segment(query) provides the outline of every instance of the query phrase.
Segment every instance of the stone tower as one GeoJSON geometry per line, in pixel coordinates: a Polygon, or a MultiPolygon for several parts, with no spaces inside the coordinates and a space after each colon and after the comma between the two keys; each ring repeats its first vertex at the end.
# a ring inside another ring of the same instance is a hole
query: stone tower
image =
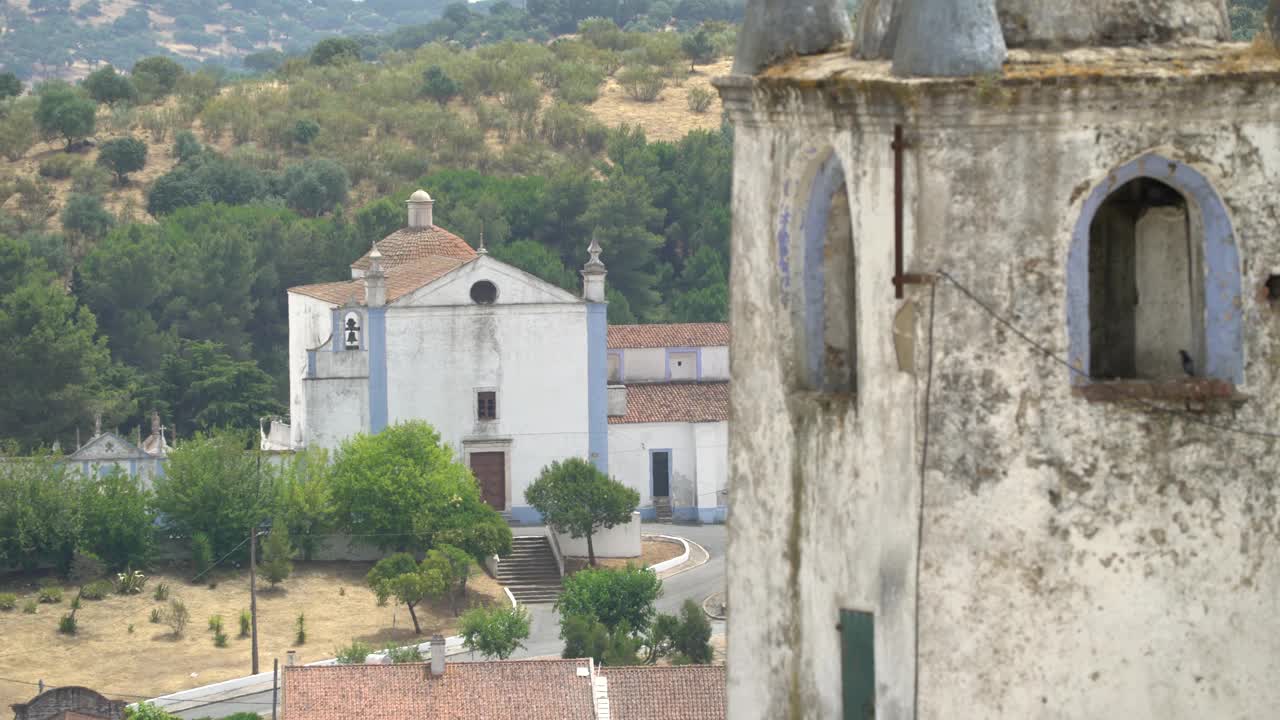
{"type": "Polygon", "coordinates": [[[733,74],[716,82],[736,129],[732,277],[731,503],[729,565],[729,714],[730,718],[1147,718],[1270,717],[1280,705],[1280,523],[1276,521],[1280,390],[1280,136],[1280,57],[1230,42],[1223,0],[973,0],[864,0],[852,48],[847,30],[778,19],[836,17],[843,2],[752,1],[733,74]]]}

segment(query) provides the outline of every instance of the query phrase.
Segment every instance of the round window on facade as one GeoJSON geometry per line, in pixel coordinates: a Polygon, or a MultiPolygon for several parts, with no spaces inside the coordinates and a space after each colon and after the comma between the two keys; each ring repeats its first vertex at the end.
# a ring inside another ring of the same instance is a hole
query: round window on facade
{"type": "Polygon", "coordinates": [[[496,301],[497,293],[497,288],[492,282],[485,280],[481,280],[472,285],[470,291],[470,296],[473,301],[479,304],[491,304],[496,301]]]}

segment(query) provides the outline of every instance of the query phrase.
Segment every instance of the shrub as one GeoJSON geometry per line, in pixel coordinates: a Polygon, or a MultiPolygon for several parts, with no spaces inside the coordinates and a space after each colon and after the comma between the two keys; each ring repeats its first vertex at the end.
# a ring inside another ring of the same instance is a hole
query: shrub
{"type": "Polygon", "coordinates": [[[97,239],[104,237],[114,224],[115,220],[103,206],[100,197],[90,195],[71,194],[61,215],[61,219],[64,230],[84,238],[97,239]]]}
{"type": "Polygon", "coordinates": [[[652,102],[658,99],[665,86],[665,80],[657,71],[649,67],[639,66],[629,66],[621,71],[618,75],[619,84],[631,99],[641,102],[652,102]]]}
{"type": "Polygon", "coordinates": [[[385,650],[387,658],[394,664],[411,663],[423,662],[424,659],[416,645],[403,647],[397,647],[393,645],[388,645],[385,650]]]}
{"type": "Polygon", "coordinates": [[[140,594],[147,581],[147,576],[140,571],[135,570],[131,571],[127,570],[125,572],[117,574],[115,584],[115,591],[123,595],[140,594]]]}
{"type": "Polygon", "coordinates": [[[242,610],[239,615],[239,638],[248,637],[251,633],[251,626],[252,618],[248,610],[242,610]]]}
{"type": "Polygon", "coordinates": [[[131,623],[127,625],[127,633],[129,634],[133,634],[135,630],[135,625],[131,623]]]}
{"type": "Polygon", "coordinates": [[[15,609],[17,602],[17,596],[13,593],[0,593],[0,610],[9,611],[15,609]]]}
{"type": "Polygon", "coordinates": [[[369,654],[373,652],[372,646],[359,641],[353,640],[350,645],[338,648],[335,653],[338,664],[363,664],[369,654]]]}
{"type": "Polygon", "coordinates": [[[193,562],[196,571],[197,577],[203,575],[211,569],[214,561],[212,545],[208,535],[202,532],[195,532],[191,539],[191,547],[193,562]]]}
{"type": "Polygon", "coordinates": [[[271,530],[264,544],[262,571],[264,576],[273,588],[281,582],[289,577],[292,571],[291,559],[295,552],[290,542],[287,524],[279,519],[274,522],[271,530]]]}
{"type": "Polygon", "coordinates": [[[106,167],[114,173],[118,183],[125,184],[127,174],[140,170],[145,166],[148,148],[145,142],[132,137],[127,137],[110,140],[102,144],[96,164],[106,167]]]}
{"type": "Polygon", "coordinates": [[[111,180],[111,175],[109,171],[95,164],[81,163],[71,171],[71,192],[86,195],[102,195],[109,187],[111,180]]]}
{"type": "Polygon", "coordinates": [[[37,602],[34,600],[27,600],[23,605],[22,609],[23,613],[28,614],[35,614],[37,611],[37,602]]]}
{"type": "Polygon", "coordinates": [[[92,99],[99,103],[114,104],[118,102],[135,100],[137,96],[137,91],[133,83],[128,76],[119,73],[109,64],[104,67],[89,74],[81,83],[92,99]]]}
{"type": "Polygon", "coordinates": [[[221,648],[227,647],[228,641],[228,636],[220,629],[215,632],[213,637],[215,646],[221,648]]]}
{"type": "Polygon", "coordinates": [[[219,615],[212,615],[208,621],[208,630],[216,632],[221,632],[223,627],[222,617],[219,615]]]}
{"type": "Polygon", "coordinates": [[[295,625],[295,644],[300,645],[305,644],[306,640],[305,621],[304,613],[299,613],[295,625]]]}
{"type": "Polygon", "coordinates": [[[39,602],[52,604],[61,602],[63,598],[63,592],[61,588],[52,586],[48,586],[40,589],[38,593],[38,598],[39,602]]]}
{"type": "Polygon", "coordinates": [[[195,157],[204,151],[203,145],[198,140],[194,134],[189,130],[183,130],[176,135],[173,150],[173,155],[181,162],[185,162],[195,157]]]}
{"type": "Polygon", "coordinates": [[[624,623],[636,632],[645,632],[655,613],[654,603],[661,594],[662,584],[653,572],[643,568],[629,566],[622,570],[600,569],[585,569],[564,579],[564,590],[555,605],[563,617],[582,615],[596,618],[610,630],[614,630],[624,623]]]}
{"type": "Polygon", "coordinates": [[[73,635],[77,633],[77,622],[74,613],[61,616],[58,625],[58,632],[62,634],[73,635]]]}
{"type": "Polygon", "coordinates": [[[528,637],[530,630],[530,616],[525,607],[509,607],[476,608],[463,615],[461,629],[466,647],[487,657],[505,660],[518,648],[523,646],[521,641],[528,637]]]}
{"type": "Polygon", "coordinates": [[[294,125],[291,134],[291,138],[294,143],[301,145],[308,145],[312,143],[320,133],[321,127],[316,121],[309,119],[300,119],[294,125]]]}
{"type": "Polygon", "coordinates": [[[102,600],[113,591],[113,584],[107,580],[98,580],[84,585],[81,589],[79,595],[85,599],[90,600],[102,600]]]}
{"type": "Polygon", "coordinates": [[[73,155],[58,154],[49,157],[40,163],[38,170],[40,176],[53,179],[65,179],[71,177],[74,172],[84,164],[79,158],[73,155]]]}
{"type": "Polygon", "coordinates": [[[709,109],[715,97],[715,93],[707,88],[699,87],[691,87],[687,94],[687,102],[690,111],[697,113],[704,113],[709,109]]]}
{"type": "Polygon", "coordinates": [[[153,595],[154,601],[163,602],[168,599],[170,589],[168,583],[160,582],[155,588],[153,595]]]}
{"type": "Polygon", "coordinates": [[[164,619],[162,608],[152,608],[149,615],[149,623],[158,624],[162,623],[164,619]]]}
{"type": "Polygon", "coordinates": [[[189,612],[184,603],[178,599],[173,599],[170,603],[170,607],[168,612],[164,614],[164,620],[170,627],[176,637],[181,637],[189,620],[189,612]]]}

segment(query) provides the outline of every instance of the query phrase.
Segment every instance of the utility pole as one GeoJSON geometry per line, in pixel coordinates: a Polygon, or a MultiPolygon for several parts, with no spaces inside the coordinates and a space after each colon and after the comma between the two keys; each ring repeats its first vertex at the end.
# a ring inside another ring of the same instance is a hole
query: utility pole
{"type": "Polygon", "coordinates": [[[250,603],[252,646],[252,670],[251,674],[256,675],[259,671],[258,641],[256,611],[256,538],[259,532],[256,524],[250,529],[250,587],[251,599],[250,603]]]}

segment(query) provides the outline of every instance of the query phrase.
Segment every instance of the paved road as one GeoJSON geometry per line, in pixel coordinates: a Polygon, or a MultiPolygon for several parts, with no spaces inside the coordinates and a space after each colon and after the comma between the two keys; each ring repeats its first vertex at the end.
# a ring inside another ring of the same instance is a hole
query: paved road
{"type": "MultiPolygon", "coordinates": [[[[675,535],[694,541],[707,550],[709,558],[705,565],[667,577],[663,582],[663,595],[656,604],[660,612],[675,613],[686,598],[700,602],[711,594],[725,589],[725,552],[728,543],[725,525],[671,525],[643,524],[642,533],[675,535]]],[[[558,656],[564,647],[559,638],[559,617],[550,604],[529,606],[531,613],[531,632],[524,649],[517,651],[512,658],[558,656]]],[[[239,712],[251,712],[270,716],[272,693],[268,690],[239,696],[210,695],[210,703],[177,711],[177,716],[190,720],[201,718],[221,718],[239,712]]],[[[542,534],[542,527],[521,527],[512,530],[517,535],[542,534]]],[[[713,634],[724,633],[724,622],[712,621],[713,634]]],[[[450,661],[467,661],[473,659],[469,653],[449,657],[450,661]]]]}

